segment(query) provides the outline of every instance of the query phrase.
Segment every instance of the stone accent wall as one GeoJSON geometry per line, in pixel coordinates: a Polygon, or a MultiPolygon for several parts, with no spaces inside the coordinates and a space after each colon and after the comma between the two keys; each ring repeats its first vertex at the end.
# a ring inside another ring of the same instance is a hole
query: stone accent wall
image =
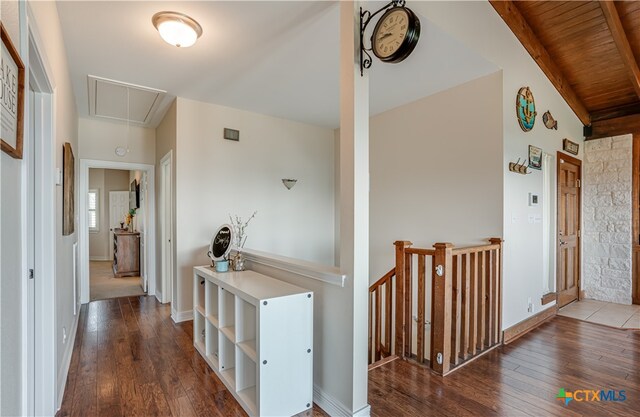
{"type": "Polygon", "coordinates": [[[583,244],[584,248],[582,288],[588,298],[625,304],[631,304],[632,263],[632,135],[626,135],[585,142],[583,170],[583,244]]]}

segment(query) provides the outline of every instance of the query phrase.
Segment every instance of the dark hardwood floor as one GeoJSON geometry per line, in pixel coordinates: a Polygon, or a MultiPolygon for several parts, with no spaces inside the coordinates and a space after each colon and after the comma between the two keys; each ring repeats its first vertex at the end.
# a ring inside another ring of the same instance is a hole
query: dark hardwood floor
{"type": "Polygon", "coordinates": [[[623,416],[640,416],[640,332],[615,329],[562,317],[557,317],[510,344],[496,349],[448,376],[443,378],[409,362],[397,360],[369,372],[369,402],[372,408],[372,416],[623,416]],[[600,401],[596,402],[583,402],[571,401],[566,405],[556,397],[560,388],[570,391],[585,389],[594,390],[625,390],[627,400],[623,402],[600,401]]]}
{"type": "MultiPolygon", "coordinates": [[[[154,297],[141,296],[97,301],[92,302],[82,307],[68,378],[66,384],[62,407],[56,416],[247,416],[244,411],[193,347],[192,338],[192,322],[175,324],[170,317],[170,307],[159,303],[154,297]]],[[[313,410],[300,414],[306,416],[327,416],[315,404],[313,410]]]]}
{"type": "MultiPolygon", "coordinates": [[[[369,372],[369,400],[374,416],[640,416],[640,332],[619,330],[558,316],[511,344],[497,349],[444,378],[414,364],[397,360],[369,372]],[[623,402],[570,402],[566,407],[556,396],[560,388],[570,391],[585,389],[625,390],[627,399],[623,402]]],[[[176,324],[171,320],[169,306],[158,303],[155,298],[141,296],[91,302],[82,308],[62,407],[56,416],[242,416],[246,415],[229,392],[194,349],[192,343],[192,322],[176,324]]],[[[304,415],[327,416],[322,410],[315,406],[304,415]]]]}

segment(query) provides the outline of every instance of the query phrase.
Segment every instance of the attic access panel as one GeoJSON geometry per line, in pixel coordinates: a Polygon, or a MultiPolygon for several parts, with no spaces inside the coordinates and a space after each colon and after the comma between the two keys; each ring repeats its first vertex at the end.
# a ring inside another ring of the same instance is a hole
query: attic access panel
{"type": "Polygon", "coordinates": [[[88,80],[89,104],[89,114],[93,116],[117,120],[126,121],[143,125],[148,125],[152,119],[166,93],[165,91],[97,77],[89,75],[88,80]]]}

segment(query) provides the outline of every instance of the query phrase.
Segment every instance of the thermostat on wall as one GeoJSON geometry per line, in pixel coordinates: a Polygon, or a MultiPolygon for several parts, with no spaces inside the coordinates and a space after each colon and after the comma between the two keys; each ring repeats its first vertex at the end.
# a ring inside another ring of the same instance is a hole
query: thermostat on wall
{"type": "Polygon", "coordinates": [[[529,206],[537,206],[539,203],[539,197],[537,194],[529,193],[529,206]]]}

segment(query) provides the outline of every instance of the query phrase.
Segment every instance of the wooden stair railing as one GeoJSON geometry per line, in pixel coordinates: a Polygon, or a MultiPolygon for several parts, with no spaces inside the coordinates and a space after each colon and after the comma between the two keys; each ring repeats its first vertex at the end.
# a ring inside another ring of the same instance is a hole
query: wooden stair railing
{"type": "Polygon", "coordinates": [[[411,248],[412,243],[407,241],[396,241],[396,267],[370,287],[370,323],[369,364],[386,357],[392,355],[426,364],[436,373],[445,375],[469,360],[486,352],[502,343],[501,319],[502,293],[502,239],[492,237],[489,244],[470,247],[456,248],[450,243],[436,243],[433,249],[411,248]],[[424,329],[430,325],[429,333],[424,329]]]}
{"type": "Polygon", "coordinates": [[[393,316],[392,311],[392,302],[393,284],[395,276],[395,267],[369,287],[369,321],[370,325],[369,332],[369,365],[391,355],[391,347],[392,325],[393,316]]]}

